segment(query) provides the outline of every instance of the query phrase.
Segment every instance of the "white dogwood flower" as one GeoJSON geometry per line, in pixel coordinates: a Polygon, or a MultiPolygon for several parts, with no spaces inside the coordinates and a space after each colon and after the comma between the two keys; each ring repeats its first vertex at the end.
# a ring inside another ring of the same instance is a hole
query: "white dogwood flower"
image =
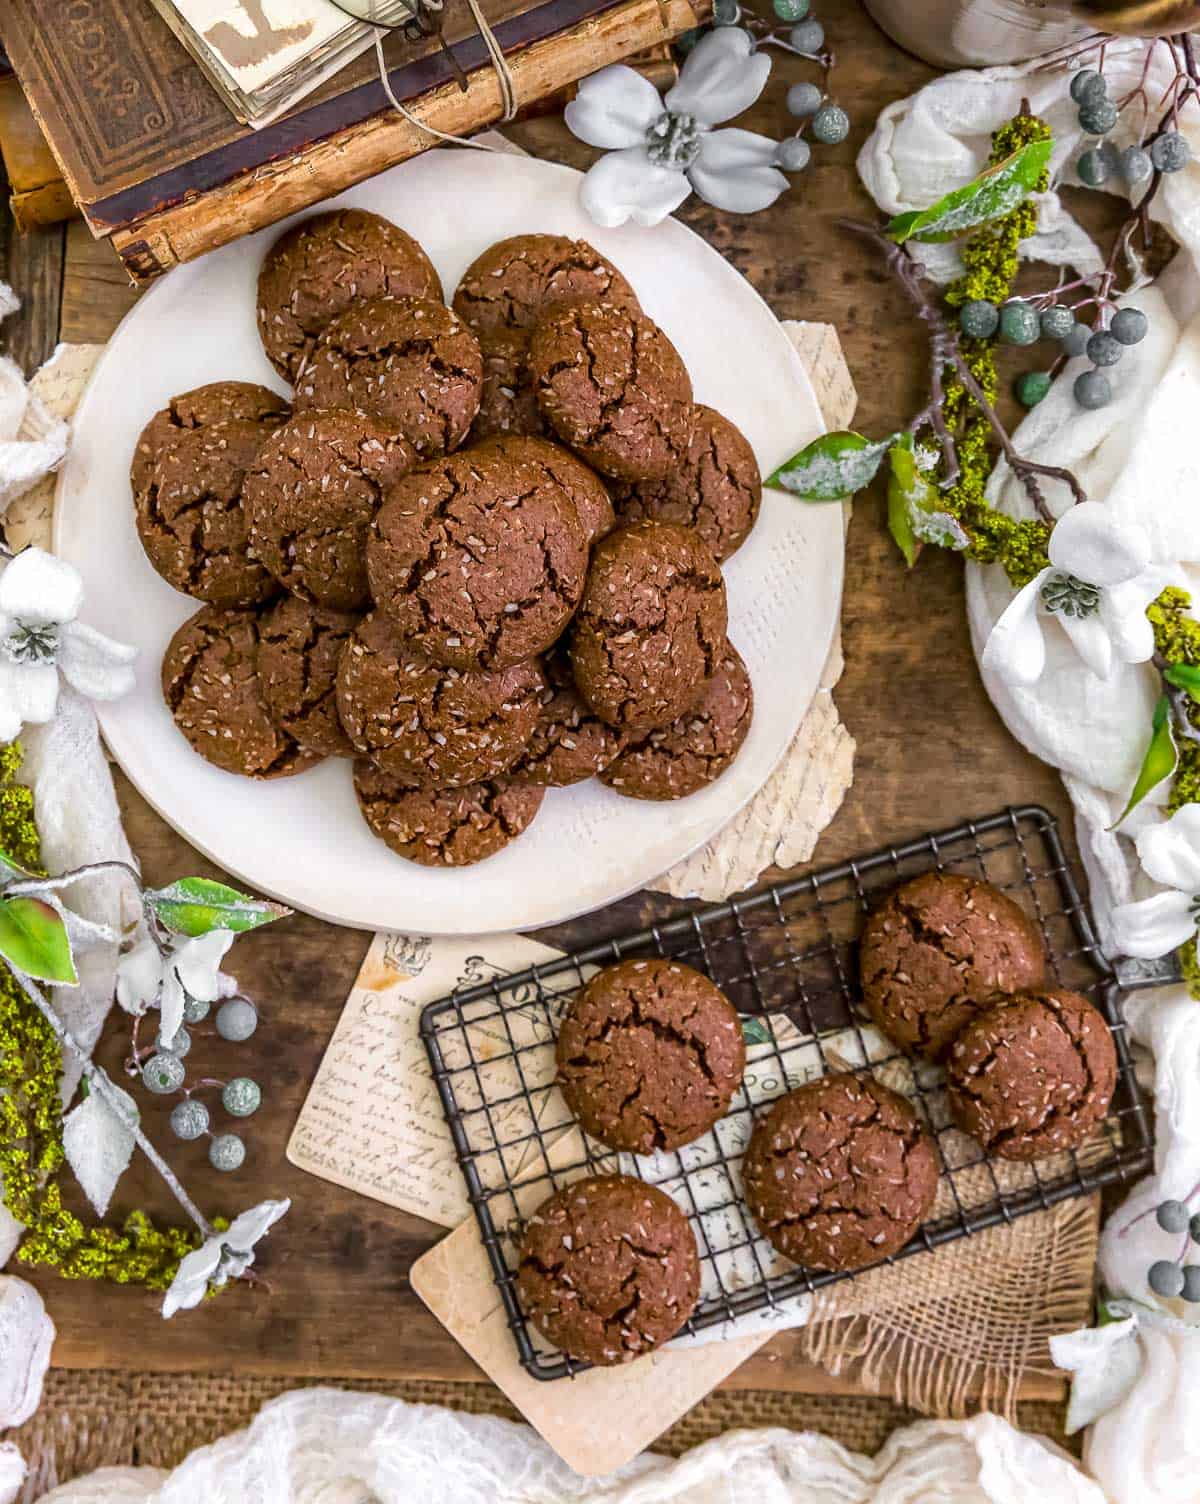
{"type": "Polygon", "coordinates": [[[117,968],[116,994],[119,1004],[129,1013],[140,1014],[156,1004],[160,1010],[159,1036],[166,1044],[173,1040],[183,1022],[184,1006],[188,998],[210,1003],[229,993],[220,966],[235,937],[230,929],[215,929],[204,935],[192,938],[177,936],[164,954],[150,937],[138,943],[119,960],[117,968]]]}
{"type": "Polygon", "coordinates": [[[1185,804],[1169,819],[1144,828],[1136,839],[1137,856],[1145,873],[1166,890],[1151,897],[1115,907],[1112,914],[1113,934],[1118,951],[1130,957],[1154,959],[1171,953],[1196,936],[1200,923],[1200,804],[1185,804]]]}
{"type": "Polygon", "coordinates": [[[164,1299],[162,1315],[167,1320],[180,1310],[192,1309],[201,1303],[210,1289],[220,1288],[231,1279],[239,1279],[255,1261],[255,1248],[272,1226],[290,1210],[290,1200],[265,1202],[239,1215],[224,1232],[216,1232],[198,1248],[184,1257],[164,1299]]]}
{"type": "Polygon", "coordinates": [[[1148,533],[1138,525],[1117,519],[1101,502],[1083,502],[1072,507],[1055,525],[1048,544],[1050,564],[1017,594],[992,629],[982,656],[982,669],[1007,683],[1028,686],[1039,681],[1046,664],[1045,632],[1054,624],[1064,633],[1089,670],[1100,679],[1109,679],[1116,665],[1146,662],[1154,653],[1153,631],[1145,612],[1163,586],[1162,571],[1152,566],[1148,533]]]}
{"type": "Polygon", "coordinates": [[[44,724],[53,717],[58,701],[60,674],[87,699],[111,700],[125,694],[135,683],[131,665],[138,650],[105,636],[76,620],[83,598],[83,583],[75,568],[43,550],[31,546],[11,560],[0,575],[0,742],[9,742],[18,735],[23,723],[44,724]]]}
{"type": "Polygon", "coordinates": [[[759,98],[771,70],[771,60],[754,48],[750,34],[736,27],[721,27],[707,34],[689,55],[673,88],[663,97],[644,76],[624,65],[611,65],[581,82],[576,98],[566,106],[565,119],[572,132],[590,145],[611,149],[586,174],[581,189],[581,203],[594,221],[610,228],[632,219],[643,226],[658,224],[694,191],[715,207],[739,213],[755,212],[772,204],[789,184],[776,165],[777,142],[741,129],[713,130],[714,126],[739,115],[759,98]]]}

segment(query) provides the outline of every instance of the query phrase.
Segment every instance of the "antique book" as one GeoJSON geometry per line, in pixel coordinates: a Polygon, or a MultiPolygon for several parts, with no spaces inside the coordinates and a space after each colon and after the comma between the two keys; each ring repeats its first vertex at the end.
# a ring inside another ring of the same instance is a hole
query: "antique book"
{"type": "Polygon", "coordinates": [[[371,29],[327,0],[153,0],[156,8],[237,119],[256,128],[264,126],[308,94],[371,45],[371,29]]]}
{"type": "MultiPolygon", "coordinates": [[[[5,0],[0,7],[0,38],[71,193],[95,235],[110,237],[131,276],[140,281],[295,212],[429,147],[435,139],[391,109],[379,78],[374,51],[355,60],[298,105],[258,132],[237,122],[149,0],[75,0],[71,6],[46,6],[42,0],[5,0]]],[[[508,62],[518,102],[524,108],[554,94],[598,68],[661,44],[700,21],[709,0],[485,0],[486,14],[508,62]]],[[[465,92],[435,38],[411,43],[396,35],[386,45],[389,84],[411,113],[441,131],[466,135],[500,119],[500,87],[465,0],[446,0],[444,35],[467,81],[465,92]]]]}

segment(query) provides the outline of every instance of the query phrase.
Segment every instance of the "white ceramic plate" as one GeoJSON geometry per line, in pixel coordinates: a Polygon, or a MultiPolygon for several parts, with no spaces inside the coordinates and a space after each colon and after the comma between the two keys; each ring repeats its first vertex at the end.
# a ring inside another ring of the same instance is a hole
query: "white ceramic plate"
{"type": "MultiPolygon", "coordinates": [[[[643,886],[712,837],[764,783],[793,736],[815,693],[839,610],[843,562],[841,508],[805,506],[769,492],[752,537],[727,566],[731,638],[746,659],[757,697],[754,724],[737,761],[717,783],[688,799],[660,805],[621,798],[597,783],[549,791],[532,829],[499,855],[473,868],[439,872],[405,862],[370,835],[356,808],[348,762],[330,761],[298,777],[262,784],[221,772],[194,754],[175,728],[158,689],[161,657],[170,635],[197,605],[168,586],[149,566],[136,536],[128,480],[129,458],[142,425],[173,395],[214,380],[241,378],[285,390],[261,351],[254,318],[255,283],[262,256],[282,227],[274,227],[175,270],[139,302],[114,334],[79,405],[72,446],[58,483],[54,549],[81,569],[86,585],[85,620],[140,649],[137,686],[123,701],[98,707],[104,736],[117,761],[145,798],[189,842],[251,887],[318,916],[351,926],[458,935],[535,928],[593,910],[643,886]]],[[[654,229],[600,230],[577,207],[577,172],[519,156],[437,150],[397,167],[329,202],[375,210],[409,230],[426,247],[450,294],[470,261],[492,242],[517,233],[552,232],[588,239],[616,263],[677,346],[692,376],[696,397],[732,418],[749,438],[765,474],[821,430],[820,413],[806,373],[774,316],[745,280],[701,239],[672,219],[654,229]]]]}

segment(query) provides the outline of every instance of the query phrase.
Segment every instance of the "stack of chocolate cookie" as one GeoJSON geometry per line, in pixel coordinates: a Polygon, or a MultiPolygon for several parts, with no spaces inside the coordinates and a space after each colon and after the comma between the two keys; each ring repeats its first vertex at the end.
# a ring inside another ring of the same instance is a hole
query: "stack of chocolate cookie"
{"type": "Polygon", "coordinates": [[[598,776],[619,795],[652,800],[683,798],[717,779],[736,757],[750,726],[754,698],[745,665],[729,640],[722,564],[748,537],[761,503],[761,478],[747,441],[727,419],[696,403],[680,357],[617,269],[588,244],[550,235],[519,236],[489,248],[466,272],[448,308],[435,267],[411,236],[370,212],[343,210],[317,215],[284,234],[267,255],[258,282],[258,325],[267,356],[295,393],[292,402],[249,382],[220,382],[177,397],[143,429],[130,467],[138,530],[150,562],[174,586],[205,604],[174,636],[163,659],[163,691],[178,727],[198,753],[228,772],[259,778],[292,775],[331,755],[353,757],[357,799],[371,830],[400,855],[428,865],[465,865],[494,854],[529,826],[548,788],[598,776]]]}

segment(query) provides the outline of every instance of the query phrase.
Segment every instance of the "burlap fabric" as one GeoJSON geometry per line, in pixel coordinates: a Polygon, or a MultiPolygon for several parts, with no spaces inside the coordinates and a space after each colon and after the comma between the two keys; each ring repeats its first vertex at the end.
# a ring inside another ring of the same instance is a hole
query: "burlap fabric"
{"type": "MultiPolygon", "coordinates": [[[[103,1465],[150,1465],[171,1469],[193,1450],[248,1424],[263,1404],[288,1390],[319,1382],[472,1412],[521,1418],[492,1385],[428,1381],[367,1382],[352,1380],[303,1380],[226,1375],[163,1373],[134,1374],[97,1370],[51,1372],[41,1410],[26,1426],[4,1437],[17,1443],[30,1466],[30,1498],[103,1465]]],[[[715,1392],[665,1434],[655,1449],[675,1456],[731,1429],[780,1426],[821,1432],[855,1451],[874,1454],[893,1430],[918,1417],[889,1399],[866,1396],[822,1396],[756,1390],[715,1392]]],[[[1019,1403],[1015,1416],[1019,1426],[1070,1446],[1062,1432],[1062,1407],[1049,1401],[1019,1403]]]]}

